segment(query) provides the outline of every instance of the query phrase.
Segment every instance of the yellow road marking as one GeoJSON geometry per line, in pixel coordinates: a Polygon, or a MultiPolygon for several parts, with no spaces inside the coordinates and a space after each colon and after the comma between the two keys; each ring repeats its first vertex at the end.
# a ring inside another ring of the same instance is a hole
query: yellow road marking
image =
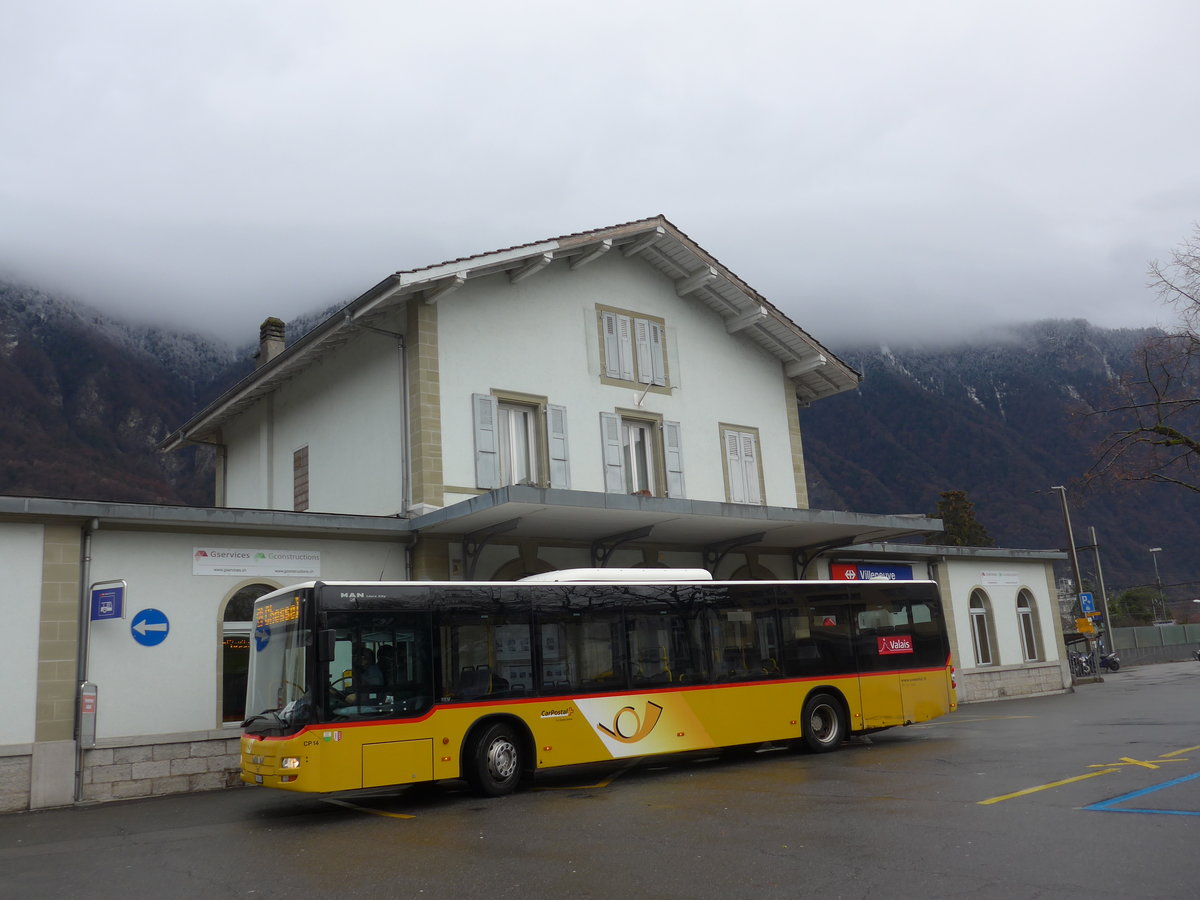
{"type": "Polygon", "coordinates": [[[1098,776],[1118,772],[1120,769],[1110,768],[1104,770],[1073,777],[1050,783],[991,798],[977,802],[977,805],[988,805],[1072,783],[1098,776]]]}
{"type": "Polygon", "coordinates": [[[1181,750],[1174,751],[1160,755],[1160,758],[1164,759],[1178,756],[1184,753],[1189,753],[1195,751],[1200,750],[1200,746],[1192,746],[1194,747],[1185,748],[1181,750]]]}
{"type": "Polygon", "coordinates": [[[335,805],[344,807],[369,814],[385,817],[401,819],[411,819],[416,817],[410,814],[394,813],[390,813],[361,806],[343,800],[328,798],[322,798],[324,802],[335,805]]]}
{"type": "Polygon", "coordinates": [[[1130,765],[1143,767],[1149,769],[1157,769],[1161,767],[1158,763],[1171,762],[1181,762],[1187,760],[1181,759],[1166,759],[1161,757],[1155,761],[1147,761],[1137,760],[1127,757],[1123,757],[1117,762],[1102,764],[1095,764],[1089,765],[1089,768],[1102,768],[1112,766],[1117,766],[1130,765]]]}

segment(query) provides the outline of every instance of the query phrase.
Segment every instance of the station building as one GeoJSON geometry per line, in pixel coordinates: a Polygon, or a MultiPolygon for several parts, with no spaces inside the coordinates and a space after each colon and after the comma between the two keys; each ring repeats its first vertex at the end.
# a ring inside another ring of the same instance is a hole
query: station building
{"type": "Polygon", "coordinates": [[[197,442],[216,449],[215,505],[199,508],[0,497],[0,562],[10,579],[9,619],[19,650],[0,661],[0,677],[27,686],[0,718],[0,811],[226,786],[233,784],[253,598],[276,588],[308,580],[507,580],[556,569],[593,566],[703,567],[719,579],[934,578],[945,596],[962,701],[1063,691],[1070,685],[1052,586],[1056,552],[932,547],[907,542],[941,530],[938,519],[809,509],[798,408],[857,387],[860,376],[667,220],[657,217],[394,273],[288,347],[279,319],[262,325],[258,368],[165,439],[164,451],[197,442]]]}

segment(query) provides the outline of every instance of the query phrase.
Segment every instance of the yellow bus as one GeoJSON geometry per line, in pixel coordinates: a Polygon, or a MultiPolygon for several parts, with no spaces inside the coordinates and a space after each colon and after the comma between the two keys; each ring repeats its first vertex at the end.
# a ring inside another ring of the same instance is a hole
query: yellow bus
{"type": "Polygon", "coordinates": [[[255,603],[245,729],[240,745],[243,782],[305,792],[328,792],[464,778],[482,795],[502,796],[541,769],[625,758],[786,741],[816,753],[834,750],[851,735],[933,719],[957,708],[945,619],[935,583],[924,581],[780,581],[716,582],[702,570],[567,570],[516,582],[305,583],[266,595],[255,603]]]}

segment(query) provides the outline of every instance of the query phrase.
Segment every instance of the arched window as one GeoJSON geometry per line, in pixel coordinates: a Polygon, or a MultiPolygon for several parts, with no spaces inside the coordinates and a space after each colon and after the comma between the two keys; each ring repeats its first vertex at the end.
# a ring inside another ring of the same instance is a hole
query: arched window
{"type": "Polygon", "coordinates": [[[971,595],[969,608],[972,638],[976,664],[980,666],[992,665],[996,663],[992,636],[994,631],[989,598],[982,590],[974,590],[971,595]]]}
{"type": "Polygon", "coordinates": [[[245,706],[249,657],[249,645],[253,627],[252,618],[253,602],[261,596],[277,589],[274,585],[262,583],[251,583],[239,587],[227,600],[223,610],[221,627],[222,643],[219,694],[221,698],[220,716],[223,723],[230,725],[240,724],[245,718],[245,706]]]}
{"type": "Polygon", "coordinates": [[[1022,589],[1017,597],[1017,608],[1018,622],[1024,658],[1025,661],[1034,661],[1042,659],[1039,620],[1035,609],[1036,603],[1032,595],[1028,590],[1022,589]]]}

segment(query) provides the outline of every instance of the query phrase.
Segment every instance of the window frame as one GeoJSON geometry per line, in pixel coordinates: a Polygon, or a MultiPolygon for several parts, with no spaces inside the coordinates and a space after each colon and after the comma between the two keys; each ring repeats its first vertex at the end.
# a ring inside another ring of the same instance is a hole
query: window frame
{"type": "Polygon", "coordinates": [[[301,512],[309,510],[310,505],[310,454],[309,445],[305,444],[293,451],[293,511],[301,512]]]}
{"type": "Polygon", "coordinates": [[[765,475],[762,454],[762,441],[758,427],[719,423],[719,437],[726,502],[760,506],[766,505],[765,475]],[[735,479],[733,468],[734,460],[731,456],[729,442],[731,438],[737,438],[739,463],[742,469],[742,479],[735,479]],[[752,442],[754,477],[745,477],[749,461],[745,457],[746,438],[752,442]],[[741,481],[748,492],[744,497],[734,489],[742,487],[741,481]]]}
{"type": "Polygon", "coordinates": [[[995,631],[990,598],[982,589],[976,588],[971,592],[968,606],[969,620],[975,661],[977,667],[988,667],[999,665],[993,636],[995,631]]]}
{"type": "Polygon", "coordinates": [[[658,497],[680,498],[684,496],[682,441],[682,429],[679,422],[665,420],[661,414],[638,410],[616,408],[611,412],[601,411],[602,463],[604,467],[604,484],[606,493],[622,493],[658,497]],[[652,459],[646,460],[649,488],[638,488],[632,478],[628,461],[632,458],[628,438],[632,429],[643,429],[649,438],[648,446],[652,459]]]}
{"type": "Polygon", "coordinates": [[[570,488],[569,454],[566,407],[550,403],[546,396],[493,388],[488,394],[478,393],[472,395],[472,429],[476,470],[476,487],[486,490],[517,484],[566,489],[570,488]],[[504,441],[501,420],[522,412],[528,413],[532,431],[528,443],[530,480],[518,481],[512,478],[512,436],[510,431],[508,442],[504,441]],[[490,408],[490,430],[494,447],[480,448],[480,429],[488,424],[480,421],[480,404],[490,408]],[[481,462],[481,457],[491,457],[481,462]]]}
{"type": "Polygon", "coordinates": [[[662,317],[604,305],[596,304],[599,344],[600,380],[602,384],[670,395],[670,375],[667,348],[667,327],[662,317]]]}
{"type": "Polygon", "coordinates": [[[1031,591],[1023,587],[1018,593],[1015,603],[1024,662],[1037,662],[1043,659],[1040,623],[1035,599],[1031,591]]]}

